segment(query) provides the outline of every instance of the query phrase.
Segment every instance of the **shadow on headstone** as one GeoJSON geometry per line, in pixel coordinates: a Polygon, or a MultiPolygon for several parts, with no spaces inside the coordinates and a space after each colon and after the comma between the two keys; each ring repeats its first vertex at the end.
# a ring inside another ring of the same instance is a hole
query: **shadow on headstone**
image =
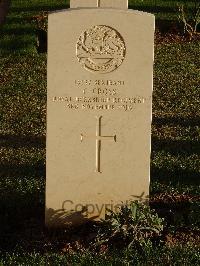
{"type": "MultiPolygon", "coordinates": [[[[57,228],[65,226],[69,227],[71,226],[84,224],[89,221],[88,220],[86,213],[86,209],[85,211],[84,207],[82,211],[73,212],[65,211],[65,209],[61,209],[55,210],[51,208],[48,209],[46,209],[46,225],[51,228],[57,228]]],[[[93,216],[95,217],[90,217],[90,221],[93,220],[94,220],[99,216],[93,216]]]]}

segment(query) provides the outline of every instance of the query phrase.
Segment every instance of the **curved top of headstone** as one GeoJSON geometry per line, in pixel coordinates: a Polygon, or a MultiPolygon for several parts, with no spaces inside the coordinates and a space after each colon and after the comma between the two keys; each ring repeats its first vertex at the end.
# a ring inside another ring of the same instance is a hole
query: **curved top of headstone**
{"type": "Polygon", "coordinates": [[[70,0],[70,8],[88,7],[112,8],[125,9],[129,8],[128,7],[128,0],[70,0]]]}

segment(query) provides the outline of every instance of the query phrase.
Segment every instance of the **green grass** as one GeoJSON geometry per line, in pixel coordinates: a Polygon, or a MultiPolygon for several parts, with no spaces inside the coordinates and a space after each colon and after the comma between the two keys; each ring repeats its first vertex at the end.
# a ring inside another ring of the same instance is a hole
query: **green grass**
{"type": "Polygon", "coordinates": [[[170,181],[171,186],[179,183],[183,184],[191,185],[196,184],[197,194],[200,192],[199,190],[200,156],[200,129],[199,125],[200,117],[200,111],[199,107],[200,99],[200,77],[199,66],[200,62],[198,56],[200,45],[199,43],[185,43],[187,44],[161,45],[156,48],[155,61],[153,112],[152,143],[153,147],[152,156],[152,171],[156,173],[155,177],[166,183],[170,181]]]}
{"type": "Polygon", "coordinates": [[[6,20],[6,23],[3,28],[0,29],[1,38],[0,43],[0,55],[9,55],[11,51],[13,53],[22,55],[29,54],[34,54],[37,52],[36,47],[36,26],[31,20],[32,17],[38,14],[43,11],[50,11],[60,9],[69,8],[68,0],[61,0],[57,1],[53,0],[36,0],[32,1],[24,0],[12,0],[11,3],[11,8],[6,20]]]}
{"type": "MultiPolygon", "coordinates": [[[[0,102],[1,106],[0,119],[0,154],[1,158],[0,167],[0,225],[1,231],[0,238],[1,248],[9,253],[3,252],[0,261],[0,265],[43,265],[61,265],[69,262],[73,265],[129,265],[158,265],[166,262],[166,265],[200,265],[198,248],[192,247],[178,247],[168,248],[164,246],[151,249],[144,254],[137,251],[122,251],[123,254],[97,255],[87,252],[83,254],[65,255],[60,253],[59,239],[53,235],[46,234],[44,226],[45,148],[46,124],[46,54],[37,54],[36,39],[37,26],[29,19],[41,12],[68,7],[68,1],[43,0],[25,1],[13,0],[6,24],[0,28],[0,102]],[[16,245],[23,250],[16,251],[16,245]]],[[[200,99],[200,60],[199,56],[200,42],[177,44],[157,45],[155,52],[154,90],[153,99],[152,151],[151,172],[151,198],[176,195],[199,196],[200,192],[200,111],[199,107],[200,99]]],[[[174,1],[157,1],[156,5],[161,8],[154,10],[150,1],[139,1],[130,1],[130,7],[137,7],[145,11],[152,9],[158,18],[175,18],[174,1]]],[[[194,226],[198,231],[200,227],[199,210],[194,208],[198,202],[191,202],[189,211],[186,215],[191,218],[190,223],[181,217],[181,226],[188,230],[194,226]]],[[[180,221],[176,220],[169,225],[175,226],[177,231],[180,221]]]]}
{"type": "Polygon", "coordinates": [[[194,10],[195,5],[195,1],[181,0],[175,1],[177,0],[170,0],[172,1],[164,0],[129,0],[129,8],[130,8],[147,12],[155,14],[156,18],[159,19],[173,20],[177,20],[178,16],[178,10],[181,5],[183,5],[187,8],[187,12],[191,15],[193,10],[194,10]]]}
{"type": "MultiPolygon", "coordinates": [[[[44,11],[50,11],[55,10],[64,9],[69,7],[69,0],[61,0],[57,1],[53,0],[36,0],[32,1],[24,0],[11,0],[11,10],[7,16],[6,25],[2,28],[0,28],[1,39],[0,42],[0,55],[9,55],[11,52],[17,54],[32,54],[36,53],[36,26],[31,20],[32,17],[44,11]]],[[[195,5],[194,1],[175,1],[153,0],[143,0],[145,1],[137,0],[135,1],[129,0],[129,7],[133,9],[140,10],[148,12],[155,14],[157,19],[177,20],[178,16],[178,4],[184,3],[187,7],[190,15],[195,5]]]]}
{"type": "Polygon", "coordinates": [[[42,255],[36,252],[32,253],[23,253],[23,251],[14,253],[8,253],[3,255],[2,259],[0,259],[0,265],[4,266],[14,265],[18,266],[25,265],[33,266],[38,265],[42,266],[51,265],[79,265],[92,266],[97,265],[114,266],[114,265],[118,266],[122,265],[147,266],[172,265],[176,266],[183,265],[187,265],[198,266],[200,263],[200,250],[188,246],[187,248],[177,247],[172,248],[162,247],[152,248],[145,250],[139,252],[135,250],[131,250],[115,251],[111,253],[98,255],[94,253],[90,252],[81,252],[74,254],[68,255],[70,254],[46,253],[42,255]]]}

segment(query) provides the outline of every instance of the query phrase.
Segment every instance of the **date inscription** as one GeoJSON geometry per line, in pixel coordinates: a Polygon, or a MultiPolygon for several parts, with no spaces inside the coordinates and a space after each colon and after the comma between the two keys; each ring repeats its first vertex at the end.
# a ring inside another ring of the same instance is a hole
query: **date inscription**
{"type": "Polygon", "coordinates": [[[76,110],[108,110],[112,111],[114,110],[129,111],[133,111],[137,105],[145,104],[147,100],[145,97],[137,95],[131,97],[127,96],[122,96],[121,90],[122,91],[125,85],[125,81],[107,80],[75,80],[74,86],[79,87],[80,95],[76,96],[54,96],[51,100],[55,103],[64,103],[67,109],[76,110]]]}

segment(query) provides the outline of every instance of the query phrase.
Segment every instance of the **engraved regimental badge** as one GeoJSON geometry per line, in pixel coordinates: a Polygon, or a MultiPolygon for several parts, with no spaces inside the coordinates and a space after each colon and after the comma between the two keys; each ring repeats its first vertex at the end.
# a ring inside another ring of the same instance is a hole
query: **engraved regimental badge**
{"type": "Polygon", "coordinates": [[[102,25],[97,25],[83,32],[79,38],[77,43],[76,50],[76,54],[79,62],[85,69],[94,73],[108,73],[113,71],[117,69],[122,63],[125,57],[126,49],[124,41],[122,37],[119,32],[112,28],[108,26],[102,25]]]}

